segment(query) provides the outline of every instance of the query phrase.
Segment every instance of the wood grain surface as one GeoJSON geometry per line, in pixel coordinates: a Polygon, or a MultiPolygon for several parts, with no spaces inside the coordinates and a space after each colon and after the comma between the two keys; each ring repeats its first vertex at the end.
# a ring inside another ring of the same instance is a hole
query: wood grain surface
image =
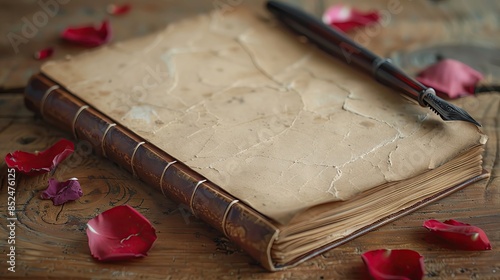
{"type": "MultiPolygon", "coordinates": [[[[491,172],[491,177],[420,210],[285,272],[268,273],[219,233],[191,215],[186,208],[163,197],[160,191],[135,179],[129,173],[107,160],[95,156],[85,142],[76,142],[75,153],[50,174],[33,177],[16,175],[16,273],[8,272],[7,219],[7,168],[3,160],[0,164],[0,278],[18,278],[41,279],[46,278],[127,279],[363,279],[367,277],[360,255],[367,250],[382,248],[404,248],[416,250],[425,257],[426,279],[500,279],[500,163],[499,158],[500,140],[500,93],[490,93],[455,101],[483,125],[483,131],[489,136],[483,164],[485,169],[491,172]],[[95,261],[90,255],[85,230],[87,221],[103,211],[120,204],[129,204],[148,218],[157,230],[158,239],[147,257],[123,262],[103,263],[95,261]],[[421,225],[423,221],[432,218],[442,220],[452,218],[482,227],[489,236],[493,250],[477,252],[455,250],[447,247],[431,237],[421,225]],[[40,192],[46,188],[47,180],[52,177],[61,180],[78,177],[85,195],[78,200],[61,206],[53,206],[51,200],[40,200],[40,192]]],[[[107,4],[113,1],[86,2],[74,0],[60,6],[59,11],[24,44],[19,45],[19,53],[15,53],[7,35],[12,32],[22,35],[24,19],[31,20],[36,13],[43,10],[37,1],[0,1],[0,86],[4,91],[0,96],[0,156],[16,150],[34,151],[42,150],[61,138],[71,139],[71,136],[34,117],[24,106],[22,95],[18,93],[8,93],[24,87],[28,77],[38,69],[40,63],[32,58],[33,52],[48,45],[56,46],[56,58],[80,52],[85,49],[63,44],[58,39],[58,34],[65,26],[99,21],[104,17],[107,4]]],[[[420,49],[445,44],[461,45],[474,44],[489,48],[498,48],[499,23],[497,16],[500,10],[498,1],[381,1],[355,0],[348,4],[364,9],[376,9],[388,11],[390,3],[400,3],[400,13],[392,13],[384,26],[352,33],[353,37],[381,55],[390,56],[395,53],[409,57],[420,49]]],[[[174,20],[212,9],[221,9],[243,4],[255,9],[261,6],[263,1],[224,0],[208,1],[133,1],[131,14],[111,18],[114,31],[113,42],[149,33],[174,20]]],[[[305,1],[291,1],[318,15],[334,1],[305,1]]],[[[421,57],[411,65],[405,59],[408,70],[422,66],[422,61],[432,61],[433,57],[421,57]]],[[[487,79],[498,81],[498,77],[492,74],[487,79]]],[[[485,63],[495,68],[496,60],[485,63]]],[[[481,69],[488,73],[496,73],[492,69],[481,69]]]]}

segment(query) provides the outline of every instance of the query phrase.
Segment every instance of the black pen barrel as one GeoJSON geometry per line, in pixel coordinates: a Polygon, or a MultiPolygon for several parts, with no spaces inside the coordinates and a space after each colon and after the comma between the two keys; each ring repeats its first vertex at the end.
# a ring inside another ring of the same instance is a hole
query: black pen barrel
{"type": "Polygon", "coordinates": [[[317,18],[291,5],[277,1],[267,1],[267,8],[274,16],[295,32],[307,38],[311,42],[327,53],[341,60],[350,65],[356,66],[382,83],[418,101],[419,94],[428,88],[406,74],[387,60],[380,57],[354,41],[342,32],[330,27],[317,18]]]}

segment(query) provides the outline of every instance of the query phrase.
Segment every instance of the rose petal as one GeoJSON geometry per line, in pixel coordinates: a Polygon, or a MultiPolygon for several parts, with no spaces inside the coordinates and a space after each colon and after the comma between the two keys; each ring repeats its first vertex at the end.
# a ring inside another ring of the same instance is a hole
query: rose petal
{"type": "Polygon", "coordinates": [[[51,57],[54,52],[54,49],[50,47],[38,51],[34,53],[34,58],[38,60],[42,60],[51,57]]]}
{"type": "Polygon", "coordinates": [[[323,15],[323,22],[342,31],[347,32],[355,28],[364,26],[376,23],[380,20],[380,15],[378,11],[374,11],[364,12],[358,10],[347,6],[341,5],[334,5],[327,9],[323,15]]]}
{"type": "Polygon", "coordinates": [[[115,5],[117,4],[109,4],[107,8],[107,12],[112,15],[120,15],[125,14],[129,12],[131,8],[131,5],[129,4],[115,5]]]}
{"type": "Polygon", "coordinates": [[[456,248],[468,250],[491,250],[491,244],[486,234],[481,228],[454,220],[447,220],[442,223],[436,220],[431,219],[424,222],[423,226],[442,239],[451,244],[456,248]]]}
{"type": "Polygon", "coordinates": [[[70,27],[64,30],[61,36],[63,39],[76,44],[89,47],[94,47],[99,46],[109,41],[111,37],[111,28],[109,23],[106,19],[101,23],[100,27],[90,26],[70,27]]]}
{"type": "Polygon", "coordinates": [[[31,176],[45,173],[50,171],[56,167],[61,162],[69,156],[74,150],[74,145],[70,140],[62,139],[45,151],[34,153],[30,153],[22,151],[17,151],[7,154],[5,158],[5,161],[8,167],[13,168],[20,172],[31,176]]]}
{"type": "Polygon", "coordinates": [[[412,250],[402,249],[393,250],[387,249],[379,249],[366,252],[362,254],[362,258],[371,276],[375,279],[422,279],[425,274],[423,257],[417,252],[412,250]]]}
{"type": "Polygon", "coordinates": [[[83,194],[82,190],[78,181],[78,179],[74,178],[68,180],[63,182],[59,182],[55,179],[51,178],[48,182],[48,188],[41,193],[41,199],[51,199],[54,205],[60,205],[65,203],[69,201],[73,201],[81,197],[83,194]]]}
{"type": "Polygon", "coordinates": [[[127,259],[146,256],[157,237],[154,228],[148,220],[133,208],[127,205],[121,205],[110,209],[98,215],[87,223],[87,233],[89,246],[92,256],[102,261],[122,260],[127,259]]]}
{"type": "Polygon", "coordinates": [[[416,79],[423,84],[436,90],[436,92],[449,98],[457,98],[461,96],[474,94],[475,87],[478,82],[484,78],[482,74],[462,62],[450,59],[443,59],[427,68],[418,74],[416,79]]]}

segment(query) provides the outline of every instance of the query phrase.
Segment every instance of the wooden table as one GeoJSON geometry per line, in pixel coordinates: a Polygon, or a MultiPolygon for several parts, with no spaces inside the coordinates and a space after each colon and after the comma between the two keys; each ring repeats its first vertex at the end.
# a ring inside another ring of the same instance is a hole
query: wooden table
{"type": "MultiPolygon", "coordinates": [[[[500,137],[500,94],[492,93],[455,101],[483,124],[483,131],[489,136],[484,159],[484,168],[491,172],[491,177],[433,204],[292,269],[277,273],[268,273],[219,233],[191,215],[185,208],[159,195],[159,191],[133,178],[129,173],[106,160],[93,155],[91,149],[83,143],[76,142],[76,152],[60,165],[54,173],[33,177],[17,175],[16,203],[17,219],[15,231],[16,273],[8,272],[6,263],[9,250],[7,244],[7,168],[2,160],[0,167],[0,230],[1,234],[0,277],[59,278],[115,278],[210,279],[361,279],[367,275],[360,257],[361,252],[379,248],[406,248],[415,250],[424,255],[427,279],[500,279],[500,163],[499,159],[500,137]],[[120,204],[129,204],[146,216],[154,224],[159,238],[146,258],[110,263],[98,263],[90,255],[85,232],[87,221],[103,211],[120,204]],[[442,220],[451,218],[481,226],[489,236],[494,250],[477,252],[453,250],[441,246],[429,238],[427,231],[421,226],[423,221],[430,218],[442,220]],[[78,177],[86,194],[77,201],[60,206],[53,206],[52,202],[38,198],[51,176],[60,179],[78,177]]],[[[61,43],[57,35],[65,26],[99,21],[106,16],[106,7],[111,1],[88,2],[79,0],[57,5],[58,11],[46,21],[26,43],[19,44],[17,54],[7,35],[11,33],[21,34],[26,21],[32,21],[37,12],[46,11],[35,1],[0,1],[0,51],[0,156],[15,150],[35,151],[43,150],[60,138],[72,138],[69,134],[63,132],[34,117],[24,106],[21,92],[29,76],[36,72],[41,62],[32,59],[33,52],[47,46],[56,46],[55,59],[84,50],[61,43]]],[[[417,51],[423,48],[446,44],[483,46],[490,50],[496,46],[499,28],[497,16],[500,11],[498,1],[379,1],[357,0],[348,3],[362,9],[376,9],[384,11],[384,24],[371,30],[361,30],[351,35],[381,55],[391,56],[411,73],[435,58],[432,51],[417,51]],[[390,5],[399,5],[399,12],[390,13],[390,5]]],[[[228,9],[241,3],[255,9],[262,6],[263,1],[224,0],[190,1],[148,1],[132,1],[132,11],[126,15],[110,17],[116,41],[149,33],[174,20],[212,9],[228,9]]],[[[469,56],[449,51],[446,56],[458,55],[470,59],[493,81],[498,81],[498,58],[475,54],[469,56]]],[[[318,15],[334,1],[304,1],[291,1],[318,15]]]]}

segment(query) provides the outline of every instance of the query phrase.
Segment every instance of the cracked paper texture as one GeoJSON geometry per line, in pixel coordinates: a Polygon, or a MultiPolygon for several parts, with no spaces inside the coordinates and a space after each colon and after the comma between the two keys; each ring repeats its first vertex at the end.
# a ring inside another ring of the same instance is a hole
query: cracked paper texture
{"type": "Polygon", "coordinates": [[[286,223],[297,213],[316,204],[347,199],[362,191],[389,181],[400,180],[438,166],[461,151],[478,144],[482,137],[477,128],[467,123],[444,123],[428,111],[374,82],[370,78],[323,54],[310,45],[299,41],[276,23],[239,10],[233,13],[204,15],[182,21],[150,36],[112,45],[62,61],[44,64],[42,71],[92,105],[137,133],[148,141],[163,149],[256,210],[281,223],[286,223]]]}

